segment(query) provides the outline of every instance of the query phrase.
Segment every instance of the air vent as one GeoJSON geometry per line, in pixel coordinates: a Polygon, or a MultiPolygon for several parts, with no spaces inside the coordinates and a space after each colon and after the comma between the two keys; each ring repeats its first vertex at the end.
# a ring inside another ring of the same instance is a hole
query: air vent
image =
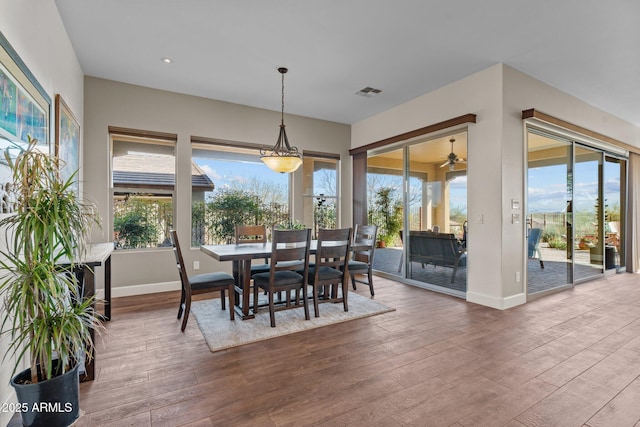
{"type": "Polygon", "coordinates": [[[370,87],[366,87],[355,93],[358,95],[366,97],[372,97],[377,94],[381,93],[381,90],[370,87]]]}

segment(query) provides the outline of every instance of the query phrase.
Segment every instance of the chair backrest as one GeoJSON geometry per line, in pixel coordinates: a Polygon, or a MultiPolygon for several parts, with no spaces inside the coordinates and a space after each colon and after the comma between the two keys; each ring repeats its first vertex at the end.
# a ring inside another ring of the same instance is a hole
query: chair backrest
{"type": "Polygon", "coordinates": [[[235,241],[236,245],[242,244],[257,243],[261,243],[266,244],[267,240],[266,226],[262,225],[235,225],[235,241]]]}
{"type": "Polygon", "coordinates": [[[175,255],[177,267],[180,277],[181,283],[183,288],[186,292],[190,292],[189,280],[179,243],[176,230],[171,230],[169,231],[172,243],[174,255],[175,255]]]}
{"type": "Polygon", "coordinates": [[[360,251],[354,252],[354,259],[370,263],[373,261],[374,252],[376,245],[378,226],[376,225],[366,225],[356,224],[354,234],[353,245],[363,246],[361,245],[367,246],[367,249],[360,251]]]}
{"type": "Polygon", "coordinates": [[[315,266],[315,274],[318,274],[320,267],[329,267],[341,271],[347,271],[353,232],[353,228],[345,228],[343,229],[320,229],[318,233],[318,239],[315,266]]]}
{"type": "Polygon", "coordinates": [[[304,266],[304,279],[306,284],[308,274],[311,234],[311,229],[306,229],[297,230],[282,230],[274,229],[272,232],[272,248],[270,272],[272,277],[275,272],[283,270],[299,270],[304,266]]]}
{"type": "Polygon", "coordinates": [[[540,228],[533,228],[529,230],[528,243],[528,257],[530,258],[534,257],[535,252],[538,248],[539,243],[542,231],[540,228]]]}

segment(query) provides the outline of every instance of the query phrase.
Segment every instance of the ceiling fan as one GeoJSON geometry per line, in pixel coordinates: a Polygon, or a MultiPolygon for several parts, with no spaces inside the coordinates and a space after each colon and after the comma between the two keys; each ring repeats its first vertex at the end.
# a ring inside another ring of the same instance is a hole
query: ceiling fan
{"type": "Polygon", "coordinates": [[[466,163],[466,160],[462,158],[458,158],[458,156],[454,153],[453,149],[453,145],[455,141],[455,137],[454,139],[453,137],[449,140],[451,144],[451,152],[447,157],[447,161],[440,166],[441,167],[449,166],[449,170],[452,171],[455,169],[455,164],[458,163],[466,163]]]}

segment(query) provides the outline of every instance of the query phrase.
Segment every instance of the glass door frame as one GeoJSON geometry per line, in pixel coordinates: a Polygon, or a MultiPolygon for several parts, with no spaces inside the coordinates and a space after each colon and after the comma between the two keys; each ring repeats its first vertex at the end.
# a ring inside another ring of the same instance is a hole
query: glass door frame
{"type": "MultiPolygon", "coordinates": [[[[526,233],[527,224],[525,220],[525,254],[523,271],[528,272],[525,281],[527,301],[552,293],[573,288],[577,284],[603,277],[608,273],[604,259],[605,251],[605,238],[604,179],[605,175],[604,168],[608,157],[625,162],[624,168],[621,168],[620,185],[620,228],[618,232],[621,238],[621,246],[624,246],[626,223],[626,205],[628,198],[628,152],[621,148],[613,146],[598,140],[592,140],[579,134],[575,134],[567,130],[533,120],[526,120],[524,128],[525,147],[524,152],[525,192],[525,211],[528,215],[529,194],[528,189],[529,157],[528,136],[532,129],[538,132],[562,140],[571,141],[571,164],[568,169],[568,182],[571,187],[571,200],[573,204],[575,191],[574,184],[575,184],[576,146],[584,147],[597,152],[600,156],[600,169],[598,173],[599,187],[598,199],[604,201],[598,205],[599,231],[598,244],[602,245],[603,256],[601,273],[584,278],[576,279],[575,272],[575,230],[573,226],[571,232],[566,236],[571,249],[568,253],[570,260],[570,270],[567,284],[533,294],[529,293],[528,263],[526,233]]],[[[620,265],[616,266],[617,270],[625,267],[624,250],[620,254],[620,265]]],[[[575,218],[574,209],[570,208],[572,225],[575,218]]]]}

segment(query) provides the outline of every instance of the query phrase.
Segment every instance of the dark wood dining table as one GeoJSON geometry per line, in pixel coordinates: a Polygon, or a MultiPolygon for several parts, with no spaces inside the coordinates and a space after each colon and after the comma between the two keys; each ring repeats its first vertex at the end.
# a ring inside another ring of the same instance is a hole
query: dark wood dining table
{"type": "MultiPolygon", "coordinates": [[[[251,310],[250,303],[251,260],[256,259],[270,258],[272,251],[271,241],[266,243],[246,244],[204,245],[200,246],[201,251],[219,261],[232,261],[234,275],[237,279],[236,286],[236,291],[237,295],[235,308],[238,315],[243,320],[254,318],[256,314],[251,310]]],[[[310,247],[310,254],[315,254],[317,250],[317,241],[312,239],[310,247]]],[[[366,250],[367,246],[358,245],[356,246],[352,245],[352,251],[359,251],[366,250]]]]}

